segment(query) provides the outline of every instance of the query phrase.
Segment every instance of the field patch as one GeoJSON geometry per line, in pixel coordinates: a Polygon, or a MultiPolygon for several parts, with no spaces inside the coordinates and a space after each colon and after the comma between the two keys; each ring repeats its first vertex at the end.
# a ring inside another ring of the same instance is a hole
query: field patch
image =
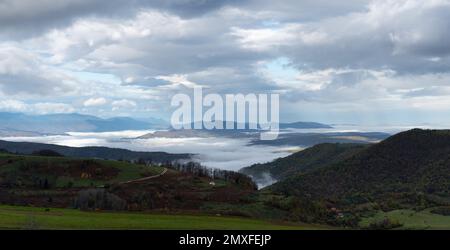
{"type": "Polygon", "coordinates": [[[387,212],[379,212],[373,216],[368,218],[363,218],[360,224],[361,227],[366,228],[370,226],[370,224],[376,223],[387,219],[391,221],[400,223],[402,225],[396,228],[401,229],[443,229],[447,230],[450,229],[450,216],[446,216],[429,212],[433,209],[429,209],[421,211],[408,210],[395,210],[387,212]]]}
{"type": "Polygon", "coordinates": [[[195,215],[169,214],[142,213],[118,212],[86,212],[73,209],[61,209],[51,208],[51,209],[32,207],[0,205],[0,228],[5,229],[166,229],[227,230],[296,230],[325,229],[321,226],[302,224],[290,224],[276,223],[267,221],[234,217],[195,215]]]}

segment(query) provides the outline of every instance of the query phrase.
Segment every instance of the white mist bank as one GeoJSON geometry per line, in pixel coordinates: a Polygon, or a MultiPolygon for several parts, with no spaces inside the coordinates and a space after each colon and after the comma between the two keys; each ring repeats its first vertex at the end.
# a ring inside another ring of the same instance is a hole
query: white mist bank
{"type": "Polygon", "coordinates": [[[163,138],[133,139],[153,131],[120,131],[118,132],[104,132],[98,133],[90,132],[86,133],[80,132],[70,132],[65,135],[39,136],[37,137],[8,137],[0,138],[1,140],[14,141],[44,143],[75,147],[94,146],[102,146],[116,148],[122,148],[137,151],[163,151],[169,153],[186,153],[197,154],[193,159],[206,166],[210,167],[236,171],[242,168],[257,163],[264,163],[280,157],[284,157],[295,151],[302,149],[298,147],[248,146],[249,140],[247,139],[226,138],[222,137],[202,138],[193,137],[189,138],[163,138]]]}
{"type": "MultiPolygon", "coordinates": [[[[250,139],[242,138],[231,138],[221,137],[199,138],[195,137],[185,138],[162,138],[134,139],[141,136],[155,131],[153,130],[105,132],[69,132],[64,135],[41,136],[35,137],[4,137],[0,140],[46,143],[75,147],[92,146],[100,146],[129,149],[135,151],[161,151],[171,153],[186,153],[197,154],[193,159],[206,166],[210,167],[236,171],[244,167],[257,163],[263,163],[268,162],[280,157],[284,157],[294,152],[303,149],[299,147],[275,146],[248,145],[250,139]]],[[[320,129],[295,129],[281,132],[283,133],[312,133],[347,132],[384,132],[392,134],[414,128],[433,128],[437,129],[449,127],[422,124],[415,126],[399,126],[385,125],[371,126],[349,125],[336,125],[335,123],[334,128],[320,129]]]]}

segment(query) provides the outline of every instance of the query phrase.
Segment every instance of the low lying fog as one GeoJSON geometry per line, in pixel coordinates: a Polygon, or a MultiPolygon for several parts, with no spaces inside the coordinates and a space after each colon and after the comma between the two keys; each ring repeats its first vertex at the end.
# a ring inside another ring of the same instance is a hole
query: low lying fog
{"type": "MultiPolygon", "coordinates": [[[[280,157],[284,157],[295,151],[301,150],[303,148],[295,147],[253,146],[248,144],[248,139],[228,138],[221,137],[205,138],[163,138],[135,139],[135,138],[154,131],[144,131],[127,131],[94,133],[70,132],[65,135],[33,137],[14,137],[0,138],[1,140],[36,142],[63,145],[75,147],[90,146],[103,146],[127,149],[137,151],[162,151],[170,153],[189,153],[196,154],[194,159],[200,162],[205,166],[230,170],[236,170],[257,163],[264,163],[280,157]]],[[[347,125],[336,125],[331,129],[302,129],[292,130],[289,132],[314,132],[318,133],[331,132],[361,132],[370,131],[387,132],[392,134],[412,128],[407,126],[369,126],[347,125]]],[[[413,126],[416,127],[430,127],[429,125],[413,126]]]]}
{"type": "Polygon", "coordinates": [[[301,150],[301,148],[295,147],[247,146],[248,139],[224,138],[166,138],[134,139],[152,131],[122,131],[118,132],[89,133],[71,132],[65,135],[34,137],[9,137],[0,139],[11,141],[20,141],[46,143],[76,147],[91,146],[104,146],[116,148],[122,148],[137,151],[162,151],[170,153],[189,153],[196,154],[194,159],[209,167],[231,170],[235,170],[257,163],[264,163],[280,157],[284,157],[290,154],[294,151],[301,150]]]}

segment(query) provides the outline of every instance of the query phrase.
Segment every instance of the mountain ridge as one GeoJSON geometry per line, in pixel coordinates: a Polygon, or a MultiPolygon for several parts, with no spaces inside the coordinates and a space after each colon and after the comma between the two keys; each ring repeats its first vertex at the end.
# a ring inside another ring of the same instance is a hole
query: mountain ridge
{"type": "Polygon", "coordinates": [[[450,188],[450,130],[430,130],[414,129],[394,135],[379,143],[370,146],[346,159],[315,170],[293,176],[274,184],[267,188],[275,192],[316,200],[326,200],[337,205],[342,205],[378,201],[384,203],[395,196],[403,196],[395,203],[415,204],[418,195],[448,197],[450,188]]]}
{"type": "Polygon", "coordinates": [[[0,140],[0,149],[2,149],[12,153],[24,154],[29,155],[36,151],[49,150],[54,151],[62,155],[70,157],[95,158],[113,160],[119,160],[136,161],[141,160],[159,163],[164,163],[179,160],[189,160],[192,156],[189,154],[172,154],[164,152],[147,152],[133,151],[125,149],[95,146],[87,147],[73,147],[31,142],[13,142],[0,140]]]}
{"type": "MultiPolygon", "coordinates": [[[[141,130],[165,127],[165,125],[161,124],[138,120],[128,117],[122,117],[102,118],[90,115],[81,114],[77,113],[59,114],[31,115],[20,113],[0,112],[0,129],[13,132],[10,128],[14,128],[15,131],[32,132],[42,134],[62,134],[66,132],[104,132],[126,130],[141,130]]],[[[156,122],[159,122],[155,119],[152,119],[156,122]]]]}

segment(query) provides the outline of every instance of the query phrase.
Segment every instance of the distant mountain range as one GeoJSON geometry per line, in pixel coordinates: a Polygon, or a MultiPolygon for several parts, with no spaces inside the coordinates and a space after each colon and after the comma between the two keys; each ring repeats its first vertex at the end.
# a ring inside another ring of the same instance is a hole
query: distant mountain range
{"type": "Polygon", "coordinates": [[[250,130],[217,130],[195,129],[181,129],[179,130],[175,130],[157,131],[140,136],[138,139],[163,138],[191,138],[193,137],[202,138],[223,137],[249,140],[249,145],[280,146],[290,146],[309,147],[323,143],[357,143],[366,144],[378,142],[390,136],[390,134],[379,132],[331,132],[325,133],[305,132],[299,133],[295,132],[283,133],[279,135],[277,139],[271,140],[260,140],[259,135],[260,131],[250,130]]]}
{"type": "Polygon", "coordinates": [[[0,150],[4,150],[8,152],[28,155],[38,151],[50,150],[58,153],[64,156],[83,158],[92,158],[112,160],[121,160],[134,161],[139,160],[150,161],[156,163],[164,163],[179,160],[190,160],[191,156],[190,154],[173,154],[162,152],[142,152],[132,151],[124,149],[103,147],[72,147],[49,144],[25,142],[12,142],[0,140],[0,150]]]}
{"type": "Polygon", "coordinates": [[[105,119],[93,116],[74,113],[69,114],[30,115],[19,113],[14,113],[0,112],[0,135],[5,136],[29,136],[47,134],[61,134],[67,132],[102,132],[128,130],[143,130],[147,129],[164,128],[168,126],[162,122],[156,119],[150,122],[146,121],[142,121],[127,117],[117,117],[105,119]]]}
{"type": "Polygon", "coordinates": [[[321,133],[313,132],[294,132],[292,133],[285,133],[279,134],[278,138],[274,140],[259,140],[258,138],[251,141],[251,145],[281,146],[287,145],[292,146],[310,147],[322,143],[375,143],[387,138],[391,135],[383,132],[325,132],[321,133]]]}
{"type": "Polygon", "coordinates": [[[280,129],[309,129],[328,128],[333,128],[332,126],[325,124],[314,122],[293,122],[291,123],[280,123],[280,126],[279,124],[280,129]]]}
{"type": "Polygon", "coordinates": [[[9,128],[4,128],[0,127],[0,137],[32,137],[37,136],[50,135],[50,133],[41,133],[33,131],[28,131],[20,130],[9,128]]]}
{"type": "MultiPolygon", "coordinates": [[[[94,116],[75,113],[65,114],[32,115],[20,113],[0,112],[0,136],[6,137],[9,136],[39,136],[53,134],[63,134],[67,132],[104,132],[130,130],[163,129],[169,129],[169,133],[164,134],[169,137],[185,137],[184,132],[176,131],[171,129],[170,124],[160,119],[150,118],[143,120],[139,120],[128,117],[116,117],[104,119],[94,116]]],[[[295,122],[291,123],[279,123],[279,129],[302,129],[325,128],[333,128],[329,125],[313,122],[295,122]]],[[[258,131],[251,128],[248,123],[244,124],[245,129],[238,129],[238,123],[234,123],[235,129],[228,130],[207,130],[203,128],[204,131],[213,131],[214,134],[223,136],[227,135],[236,134],[236,131],[244,133],[258,131]]],[[[190,125],[194,128],[194,122],[190,125]]],[[[224,127],[227,122],[223,122],[224,127]]]]}
{"type": "MultiPolygon", "coordinates": [[[[116,117],[104,119],[94,116],[75,113],[64,114],[31,115],[20,113],[0,112],[0,136],[35,136],[53,134],[62,134],[68,132],[104,132],[130,130],[163,129],[170,129],[170,124],[160,119],[149,118],[144,121],[128,117],[116,117]]],[[[280,129],[299,129],[322,128],[332,128],[331,126],[319,123],[311,122],[296,122],[292,123],[279,123],[280,129]]],[[[237,123],[234,123],[236,130],[241,132],[256,131],[249,128],[249,123],[244,124],[245,129],[237,129],[237,123]]],[[[231,131],[227,131],[220,134],[226,134],[231,131]]],[[[194,128],[194,122],[190,125],[194,128]]],[[[225,128],[226,122],[223,122],[225,128]]]]}
{"type": "MultiPolygon", "coordinates": [[[[283,123],[279,123],[279,129],[310,129],[329,128],[333,128],[332,126],[325,124],[314,122],[306,122],[298,121],[300,122],[283,123]]],[[[249,131],[253,131],[261,129],[260,126],[253,123],[244,123],[232,122],[234,129],[226,129],[228,130],[249,131]],[[257,129],[250,128],[250,125],[254,125],[251,127],[257,127],[257,129]]],[[[203,125],[201,121],[199,122],[193,122],[189,125],[193,130],[195,126],[196,125],[202,129],[206,130],[203,125]]],[[[228,126],[226,126],[227,122],[225,121],[219,121],[220,124],[221,122],[224,129],[228,126]]],[[[210,129],[213,130],[218,130],[216,129],[210,129]]]]}

